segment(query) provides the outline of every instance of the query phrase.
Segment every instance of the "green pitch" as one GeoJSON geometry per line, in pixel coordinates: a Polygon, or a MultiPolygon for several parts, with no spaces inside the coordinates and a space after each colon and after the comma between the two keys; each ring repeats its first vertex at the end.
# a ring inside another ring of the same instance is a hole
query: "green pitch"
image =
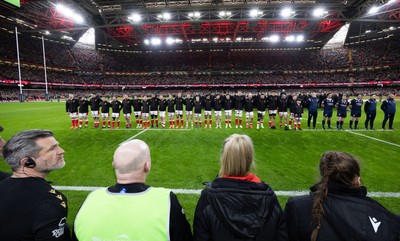
{"type": "MultiPolygon", "coordinates": [[[[321,154],[328,150],[339,150],[348,152],[360,158],[362,162],[362,181],[370,192],[400,192],[400,165],[399,161],[400,141],[399,135],[400,125],[400,112],[395,119],[394,131],[360,131],[351,133],[347,131],[321,131],[321,123],[317,124],[319,131],[306,131],[306,120],[302,124],[303,132],[266,129],[227,129],[159,130],[151,129],[144,132],[135,129],[105,130],[92,128],[93,119],[89,116],[89,129],[70,130],[71,123],[69,117],[65,112],[65,103],[33,102],[29,103],[0,103],[0,124],[6,129],[1,135],[6,140],[19,131],[35,128],[52,130],[65,152],[66,165],[63,169],[51,173],[48,179],[55,186],[109,186],[116,182],[111,164],[114,151],[120,143],[136,135],[150,145],[152,160],[152,169],[148,178],[148,185],[184,189],[203,189],[202,183],[213,179],[218,174],[220,149],[224,139],[234,133],[246,133],[253,139],[256,155],[256,174],[276,191],[295,191],[307,190],[318,178],[317,168],[321,154]]],[[[78,210],[88,193],[84,191],[62,191],[69,199],[69,222],[71,226],[78,210]]],[[[185,209],[189,223],[193,222],[194,209],[199,195],[191,194],[178,194],[178,198],[185,209]]],[[[376,199],[393,212],[400,214],[400,198],[381,198],[376,199]]],[[[378,110],[375,126],[379,130],[383,118],[382,111],[378,110]]],[[[279,195],[280,204],[284,208],[288,197],[279,195]]],[[[10,171],[4,162],[0,162],[0,170],[10,171]]],[[[365,115],[360,120],[359,128],[364,128],[365,115]]],[[[348,128],[349,117],[343,127],[348,128]]],[[[320,111],[317,122],[322,120],[320,111]]],[[[332,123],[336,124],[336,116],[332,123]]],[[[120,127],[124,127],[124,119],[120,127]]]]}

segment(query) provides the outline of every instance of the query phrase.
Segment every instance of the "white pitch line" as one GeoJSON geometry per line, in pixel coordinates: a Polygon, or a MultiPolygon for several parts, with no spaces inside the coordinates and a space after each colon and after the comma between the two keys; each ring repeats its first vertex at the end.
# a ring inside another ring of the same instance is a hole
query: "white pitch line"
{"type": "MultiPolygon", "coordinates": [[[[193,129],[161,129],[163,128],[157,129],[158,128],[154,129],[145,129],[143,130],[154,131],[189,131],[193,129]]],[[[141,129],[101,129],[104,131],[136,131],[141,129]]]]}
{"type": "Polygon", "coordinates": [[[370,136],[355,132],[348,130],[346,130],[347,133],[351,133],[352,134],[357,135],[370,139],[380,142],[394,146],[399,147],[400,147],[400,145],[395,143],[390,142],[376,138],[370,136]]]}
{"type": "MultiPolygon", "coordinates": [[[[60,191],[94,191],[102,188],[106,188],[107,187],[91,186],[52,186],[56,189],[60,191]]],[[[400,193],[398,192],[369,192],[368,195],[370,197],[381,197],[396,198],[400,198],[400,193]]],[[[300,191],[275,191],[276,195],[279,196],[295,196],[306,195],[310,193],[310,191],[306,190],[302,190],[300,191]]],[[[193,194],[198,195],[201,193],[202,189],[169,189],[172,191],[177,194],[193,194]]]]}
{"type": "Polygon", "coordinates": [[[118,145],[121,145],[135,138],[141,134],[147,131],[148,130],[150,129],[145,129],[135,135],[129,138],[123,142],[118,145]]]}

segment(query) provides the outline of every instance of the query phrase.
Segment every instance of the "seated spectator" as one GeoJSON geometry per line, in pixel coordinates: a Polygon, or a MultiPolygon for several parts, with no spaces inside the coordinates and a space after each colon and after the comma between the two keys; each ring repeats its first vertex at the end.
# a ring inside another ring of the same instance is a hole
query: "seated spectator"
{"type": "Polygon", "coordinates": [[[110,187],[92,192],[87,198],[76,216],[74,232],[78,240],[116,240],[120,236],[121,239],[154,241],[159,240],[184,241],[188,241],[192,240],[192,236],[190,226],[180,205],[176,196],[168,189],[151,187],[145,184],[146,179],[151,169],[151,160],[149,147],[142,140],[132,140],[122,145],[115,151],[113,165],[117,179],[117,184],[110,187]]]}
{"type": "Polygon", "coordinates": [[[400,237],[400,222],[398,218],[374,200],[366,196],[367,194],[367,189],[361,185],[360,170],[359,161],[349,154],[342,152],[331,151],[323,154],[320,163],[320,168],[321,180],[315,185],[311,189],[310,195],[295,197],[290,198],[287,202],[285,212],[289,233],[289,240],[304,241],[314,241],[318,240],[331,241],[336,241],[341,240],[346,241],[363,240],[368,241],[379,240],[398,241],[400,237]]]}
{"type": "Polygon", "coordinates": [[[254,163],[254,150],[252,140],[246,135],[233,134],[226,139],[222,148],[221,161],[221,165],[218,177],[206,186],[202,192],[195,211],[194,224],[194,240],[207,240],[222,241],[227,240],[231,241],[240,240],[287,240],[287,230],[282,210],[275,194],[271,187],[263,182],[255,175],[250,170],[254,163]]]}

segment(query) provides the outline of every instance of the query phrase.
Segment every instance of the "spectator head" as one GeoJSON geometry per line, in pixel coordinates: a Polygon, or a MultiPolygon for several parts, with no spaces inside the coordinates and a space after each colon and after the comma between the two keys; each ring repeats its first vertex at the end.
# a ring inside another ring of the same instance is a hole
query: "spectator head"
{"type": "Polygon", "coordinates": [[[371,97],[371,99],[376,99],[376,94],[372,94],[371,97]]]}
{"type": "Polygon", "coordinates": [[[311,94],[312,98],[316,98],[317,96],[316,92],[312,92],[311,94]]]}
{"type": "Polygon", "coordinates": [[[153,94],[151,94],[151,98],[156,98],[156,96],[153,92],[153,94]]]}
{"type": "Polygon", "coordinates": [[[164,99],[163,95],[159,95],[159,99],[162,100],[164,99]]]}
{"type": "Polygon", "coordinates": [[[394,98],[394,94],[389,94],[388,97],[388,99],[393,100],[394,98]]]}
{"type": "Polygon", "coordinates": [[[297,95],[293,95],[293,97],[292,97],[295,102],[297,99],[297,95]]]}
{"type": "Polygon", "coordinates": [[[200,97],[198,95],[195,97],[195,101],[199,102],[200,101],[200,97]]]}
{"type": "Polygon", "coordinates": [[[128,99],[128,95],[126,94],[124,94],[123,97],[123,99],[128,99]]]}
{"type": "Polygon", "coordinates": [[[117,98],[118,97],[114,96],[113,95],[112,100],[117,100],[117,98]]]}
{"type": "Polygon", "coordinates": [[[151,162],[150,151],[148,145],[144,142],[138,139],[134,139],[127,142],[123,144],[117,148],[114,154],[113,161],[112,165],[115,170],[116,175],[118,183],[123,184],[129,183],[136,182],[144,183],[150,171],[151,167],[151,162]]]}
{"type": "Polygon", "coordinates": [[[237,134],[233,134],[227,138],[224,142],[222,149],[221,158],[221,165],[219,173],[219,177],[228,176],[245,176],[249,174],[251,168],[254,164],[254,150],[252,141],[249,136],[245,135],[237,134]]]}
{"type": "Polygon", "coordinates": [[[361,187],[360,174],[360,168],[359,161],[348,153],[335,151],[328,151],[323,154],[321,158],[319,167],[320,171],[321,179],[317,184],[313,202],[312,215],[312,220],[315,226],[311,236],[311,241],[316,241],[318,234],[320,228],[322,223],[324,213],[323,208],[323,204],[327,197],[328,189],[328,183],[333,182],[340,183],[349,187],[356,188],[361,187]]]}
{"type": "Polygon", "coordinates": [[[74,97],[74,95],[73,94],[69,94],[69,97],[68,97],[71,101],[74,97]]]}
{"type": "Polygon", "coordinates": [[[6,162],[14,172],[21,172],[25,174],[27,168],[33,169],[36,175],[31,175],[34,176],[45,177],[50,171],[62,168],[65,164],[63,156],[64,150],[59,147],[58,143],[54,137],[52,132],[48,130],[28,130],[16,134],[12,138],[8,140],[4,146],[3,152],[4,158],[6,162]],[[31,166],[25,163],[30,159],[31,166]]]}
{"type": "Polygon", "coordinates": [[[191,97],[189,93],[186,95],[186,98],[190,98],[191,97]]]}
{"type": "Polygon", "coordinates": [[[90,94],[91,98],[95,98],[96,96],[96,95],[92,93],[90,94]]]}
{"type": "Polygon", "coordinates": [[[226,94],[226,99],[230,99],[230,94],[228,94],[230,93],[226,94]]]}
{"type": "Polygon", "coordinates": [[[181,98],[182,97],[182,93],[180,91],[177,95],[178,98],[181,98]]]}

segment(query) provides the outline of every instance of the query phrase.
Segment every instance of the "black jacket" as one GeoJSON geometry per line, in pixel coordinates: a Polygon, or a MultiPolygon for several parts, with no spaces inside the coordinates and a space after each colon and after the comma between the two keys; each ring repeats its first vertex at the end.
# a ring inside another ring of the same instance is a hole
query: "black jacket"
{"type": "Polygon", "coordinates": [[[276,196],[274,192],[267,184],[251,182],[227,178],[217,178],[212,183],[208,183],[206,188],[202,192],[196,208],[194,219],[194,240],[236,241],[241,240],[287,240],[287,231],[283,213],[276,196]]]}
{"type": "MultiPolygon", "coordinates": [[[[377,202],[366,196],[367,192],[365,187],[355,189],[347,187],[338,183],[328,183],[328,195],[327,199],[324,203],[324,218],[318,236],[317,240],[330,241],[400,241],[400,222],[396,216],[387,210],[377,202]]],[[[312,187],[310,195],[294,197],[290,198],[286,205],[285,212],[289,233],[289,240],[294,241],[309,241],[311,233],[314,228],[311,217],[313,191],[315,191],[315,187],[312,187]]]]}

